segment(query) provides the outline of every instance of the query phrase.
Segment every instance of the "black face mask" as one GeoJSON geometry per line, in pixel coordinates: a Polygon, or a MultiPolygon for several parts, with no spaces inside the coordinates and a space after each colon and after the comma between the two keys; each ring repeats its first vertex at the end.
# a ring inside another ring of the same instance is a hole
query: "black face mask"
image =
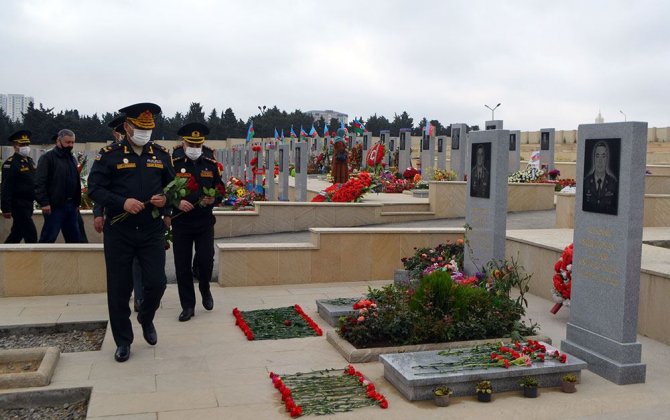
{"type": "Polygon", "coordinates": [[[61,142],[60,147],[64,153],[71,153],[73,149],[73,146],[67,146],[69,147],[64,146],[61,142]]]}

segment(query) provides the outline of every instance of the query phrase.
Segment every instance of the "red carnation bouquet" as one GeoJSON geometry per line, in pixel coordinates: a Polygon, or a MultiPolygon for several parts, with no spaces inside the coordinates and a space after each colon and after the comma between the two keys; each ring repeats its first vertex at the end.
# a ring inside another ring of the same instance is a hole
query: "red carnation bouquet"
{"type": "Polygon", "coordinates": [[[372,180],[372,176],[367,172],[363,171],[352,175],[348,181],[342,184],[334,184],[327,188],[311,200],[313,202],[360,202],[363,195],[371,190],[372,180]]]}
{"type": "Polygon", "coordinates": [[[368,166],[373,167],[380,165],[384,157],[385,151],[384,145],[380,143],[376,143],[367,153],[366,158],[366,162],[368,166]]]}
{"type": "Polygon", "coordinates": [[[564,250],[561,256],[554,265],[555,273],[553,277],[553,288],[552,293],[553,299],[556,303],[551,310],[551,314],[556,314],[564,304],[569,307],[571,295],[572,272],[573,252],[573,245],[571,242],[564,250]]]}

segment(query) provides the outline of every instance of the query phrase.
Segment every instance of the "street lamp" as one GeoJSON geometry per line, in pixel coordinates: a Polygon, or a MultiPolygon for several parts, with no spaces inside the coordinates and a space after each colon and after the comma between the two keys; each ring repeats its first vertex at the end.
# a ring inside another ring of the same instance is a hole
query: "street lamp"
{"type": "Polygon", "coordinates": [[[490,119],[494,120],[494,113],[497,108],[502,104],[500,103],[498,103],[495,107],[491,108],[491,107],[485,104],[484,106],[490,110],[491,110],[492,114],[492,118],[490,119]]]}
{"type": "Polygon", "coordinates": [[[264,116],[265,113],[267,108],[264,104],[261,108],[261,106],[258,106],[258,108],[260,112],[261,116],[264,116]]]}
{"type": "Polygon", "coordinates": [[[621,110],[619,112],[624,116],[624,120],[625,122],[627,121],[627,117],[625,113],[621,110]]]}

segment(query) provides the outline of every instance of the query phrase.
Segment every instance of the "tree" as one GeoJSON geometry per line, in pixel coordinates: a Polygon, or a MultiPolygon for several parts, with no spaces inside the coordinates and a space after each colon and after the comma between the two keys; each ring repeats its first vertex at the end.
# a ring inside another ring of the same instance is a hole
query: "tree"
{"type": "Polygon", "coordinates": [[[409,117],[408,113],[404,110],[400,116],[396,114],[394,115],[394,119],[392,123],[390,128],[392,136],[399,136],[399,132],[401,128],[406,128],[413,129],[414,125],[413,122],[413,118],[409,117]]]}
{"type": "Polygon", "coordinates": [[[190,104],[189,110],[186,114],[184,118],[184,123],[198,122],[199,123],[206,123],[205,116],[204,112],[201,105],[195,101],[190,104]]]}
{"type": "MultiPolygon", "coordinates": [[[[8,137],[16,131],[13,123],[9,117],[4,111],[4,110],[0,108],[0,142],[4,142],[8,137]]],[[[4,155],[3,158],[7,158],[4,155]]]]}
{"type": "Polygon", "coordinates": [[[216,108],[213,108],[207,119],[207,125],[210,129],[210,133],[208,137],[211,139],[217,139],[222,138],[221,133],[222,129],[221,124],[221,120],[217,113],[216,108]]]}
{"type": "Polygon", "coordinates": [[[221,135],[222,135],[222,139],[226,139],[234,136],[237,130],[237,119],[232,109],[233,108],[227,108],[224,112],[221,119],[222,119],[221,126],[222,130],[221,135]]]}

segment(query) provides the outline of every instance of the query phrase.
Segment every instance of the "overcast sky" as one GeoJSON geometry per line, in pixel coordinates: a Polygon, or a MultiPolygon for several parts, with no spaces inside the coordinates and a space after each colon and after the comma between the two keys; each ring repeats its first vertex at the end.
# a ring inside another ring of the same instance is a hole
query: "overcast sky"
{"type": "Polygon", "coordinates": [[[85,114],[111,112],[137,101],[157,102],[168,116],[187,111],[190,102],[201,102],[207,113],[231,107],[243,120],[256,113],[260,104],[287,110],[333,109],[366,118],[374,113],[390,117],[405,110],[417,121],[424,116],[447,124],[457,122],[482,125],[492,115],[484,106],[502,103],[495,115],[509,129],[536,130],[540,128],[575,129],[579,123],[591,123],[600,109],[606,121],[622,121],[621,109],[630,120],[647,121],[650,126],[670,127],[670,1],[472,1],[299,1],[261,0],[247,1],[43,0],[1,0],[0,5],[0,93],[23,93],[56,110],[76,108],[85,114]]]}

